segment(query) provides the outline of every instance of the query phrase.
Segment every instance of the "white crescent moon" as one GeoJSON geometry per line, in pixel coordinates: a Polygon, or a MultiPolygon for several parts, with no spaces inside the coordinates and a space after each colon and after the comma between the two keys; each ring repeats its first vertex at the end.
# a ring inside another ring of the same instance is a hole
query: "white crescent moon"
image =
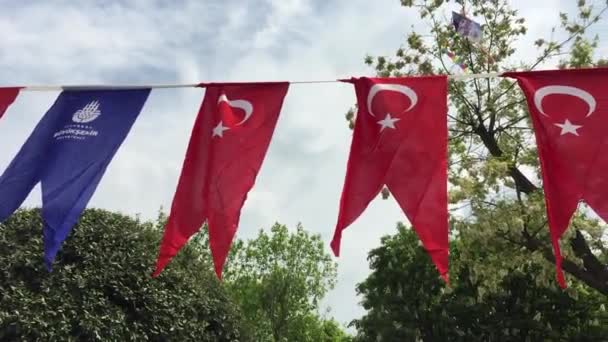
{"type": "Polygon", "coordinates": [[[534,101],[535,105],[541,114],[548,116],[544,111],[542,107],[542,101],[544,97],[553,94],[560,94],[574,96],[579,98],[587,103],[589,107],[589,110],[586,117],[590,116],[596,109],[596,101],[594,97],[589,93],[579,88],[568,86],[554,85],[543,87],[537,90],[534,95],[534,101]]]}
{"type": "Polygon", "coordinates": [[[378,92],[383,91],[395,91],[401,93],[405,95],[409,98],[411,103],[409,107],[404,111],[409,111],[417,104],[418,98],[416,93],[410,88],[404,85],[396,84],[374,84],[370,90],[368,95],[367,102],[368,111],[371,115],[375,117],[371,107],[372,101],[374,97],[378,92]]]}
{"type": "Polygon", "coordinates": [[[237,108],[241,109],[245,111],[245,116],[242,121],[239,122],[235,125],[240,125],[247,121],[251,116],[253,112],[253,106],[249,101],[243,100],[229,100],[225,94],[221,94],[219,98],[218,99],[218,104],[222,102],[226,102],[230,107],[237,108]]]}

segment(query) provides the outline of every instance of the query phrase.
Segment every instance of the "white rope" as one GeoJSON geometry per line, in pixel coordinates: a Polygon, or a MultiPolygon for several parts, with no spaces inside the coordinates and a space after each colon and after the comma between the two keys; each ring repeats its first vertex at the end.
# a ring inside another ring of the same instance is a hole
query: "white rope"
{"type": "MultiPolygon", "coordinates": [[[[182,88],[192,88],[197,87],[200,83],[192,83],[190,84],[153,84],[131,85],[39,85],[25,86],[21,91],[50,91],[73,90],[101,90],[142,89],[159,89],[182,88]]],[[[500,77],[501,73],[480,73],[478,74],[470,74],[448,75],[448,79],[461,80],[483,78],[493,78],[500,77]]],[[[342,82],[339,80],[315,80],[311,81],[290,81],[289,84],[308,84],[331,83],[335,83],[342,82]]]]}
{"type": "Polygon", "coordinates": [[[502,73],[495,72],[497,73],[487,73],[471,74],[451,75],[448,76],[448,79],[461,80],[467,79],[488,78],[496,78],[501,77],[502,73]]]}
{"type": "Polygon", "coordinates": [[[122,85],[43,85],[25,86],[21,91],[52,91],[69,90],[106,89],[118,90],[123,89],[144,89],[151,88],[155,89],[168,88],[191,88],[195,87],[199,84],[197,83],[193,84],[166,84],[122,85]]]}

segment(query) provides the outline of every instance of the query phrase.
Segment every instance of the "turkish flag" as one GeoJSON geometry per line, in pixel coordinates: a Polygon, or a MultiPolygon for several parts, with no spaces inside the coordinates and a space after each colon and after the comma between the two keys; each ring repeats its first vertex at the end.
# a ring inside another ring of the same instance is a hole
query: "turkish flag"
{"type": "Polygon", "coordinates": [[[506,73],[502,76],[516,78],[526,97],[535,133],[541,168],[550,233],[556,259],[557,278],[560,286],[566,287],[561,265],[562,261],[559,240],[566,230],[579,202],[583,199],[604,220],[608,222],[608,156],[605,152],[608,148],[608,142],[606,132],[608,128],[608,92],[605,87],[608,80],[608,68],[592,69],[555,70],[506,73]]]}
{"type": "Polygon", "coordinates": [[[161,245],[156,267],[153,276],[157,276],[188,240],[193,235],[199,230],[206,220],[208,224],[210,244],[216,273],[220,280],[223,267],[239,223],[240,213],[249,191],[253,186],[271,140],[289,84],[285,82],[270,83],[208,84],[205,96],[193,129],[184,163],[161,245]]]}
{"type": "Polygon", "coordinates": [[[1,119],[5,112],[8,108],[14,101],[18,95],[19,92],[21,88],[19,87],[8,87],[6,88],[0,88],[0,117],[1,119]]]}
{"type": "Polygon", "coordinates": [[[339,256],[342,231],[361,215],[364,210],[386,184],[411,223],[442,277],[447,281],[448,263],[447,159],[447,76],[420,77],[394,78],[353,78],[348,81],[354,84],[357,98],[358,110],[340,205],[339,215],[331,246],[335,255],[339,256]]]}

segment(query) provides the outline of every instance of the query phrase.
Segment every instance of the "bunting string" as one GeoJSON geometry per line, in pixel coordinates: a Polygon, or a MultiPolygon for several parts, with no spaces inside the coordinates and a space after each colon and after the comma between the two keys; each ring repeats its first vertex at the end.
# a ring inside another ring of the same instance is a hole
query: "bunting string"
{"type": "MultiPolygon", "coordinates": [[[[170,83],[166,84],[152,84],[130,85],[114,85],[110,84],[90,85],[85,84],[81,85],[39,85],[23,86],[22,91],[50,91],[73,90],[102,90],[139,89],[161,89],[184,88],[194,88],[202,85],[199,83],[170,83]]],[[[495,78],[500,77],[503,73],[496,72],[494,73],[464,74],[460,75],[448,75],[448,79],[459,80],[486,78],[495,78]]],[[[341,79],[335,79],[333,80],[312,80],[308,81],[304,80],[298,81],[288,81],[289,84],[312,84],[335,83],[340,83],[341,79]]],[[[254,82],[246,82],[249,83],[256,83],[254,82]]]]}

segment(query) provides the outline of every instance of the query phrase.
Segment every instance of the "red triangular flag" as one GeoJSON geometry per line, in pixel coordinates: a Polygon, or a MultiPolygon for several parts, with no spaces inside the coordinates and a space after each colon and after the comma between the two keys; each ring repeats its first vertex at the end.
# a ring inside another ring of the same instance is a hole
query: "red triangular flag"
{"type": "Polygon", "coordinates": [[[14,101],[18,95],[19,92],[21,88],[19,87],[8,87],[6,88],[0,88],[0,117],[1,119],[5,112],[8,108],[14,101]]]}
{"type": "Polygon", "coordinates": [[[447,76],[388,78],[354,78],[348,81],[354,83],[357,97],[358,109],[344,186],[341,198],[339,217],[331,246],[335,255],[339,256],[342,231],[361,215],[364,210],[385,184],[404,211],[442,277],[447,281],[448,263],[447,158],[447,76]]]}
{"type": "Polygon", "coordinates": [[[289,83],[214,84],[207,86],[205,96],[193,129],[179,182],[163,237],[155,272],[152,276],[157,276],[188,240],[207,221],[209,229],[210,246],[217,276],[221,279],[222,270],[239,223],[240,212],[249,191],[253,186],[272,137],[289,83]]]}
{"type": "Polygon", "coordinates": [[[535,133],[542,174],[550,233],[556,259],[557,278],[560,286],[566,287],[561,265],[562,261],[559,240],[566,230],[580,200],[584,199],[587,203],[599,216],[608,222],[608,156],[605,152],[607,147],[606,132],[608,128],[608,92],[605,87],[608,80],[608,68],[596,69],[554,70],[530,72],[510,72],[503,75],[517,80],[526,97],[535,133]]]}

